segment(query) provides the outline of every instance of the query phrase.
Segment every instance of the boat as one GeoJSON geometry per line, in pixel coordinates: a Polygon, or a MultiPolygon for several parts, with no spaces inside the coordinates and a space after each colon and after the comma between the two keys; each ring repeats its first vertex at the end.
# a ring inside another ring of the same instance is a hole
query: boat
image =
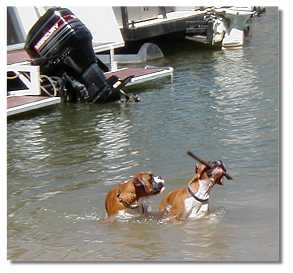
{"type": "Polygon", "coordinates": [[[205,14],[200,22],[194,22],[188,27],[187,32],[186,39],[205,44],[215,48],[232,48],[239,47],[243,46],[245,33],[249,31],[251,23],[251,18],[256,15],[256,11],[249,7],[210,7],[205,10],[205,14]]]}
{"type": "Polygon", "coordinates": [[[114,50],[125,45],[111,7],[97,7],[93,8],[79,7],[60,8],[52,7],[8,7],[8,25],[9,33],[21,33],[14,39],[8,40],[7,66],[8,88],[13,86],[12,81],[21,81],[21,87],[8,90],[7,103],[8,107],[7,112],[8,116],[36,109],[36,105],[43,106],[35,96],[46,97],[43,81],[48,88],[49,100],[55,98],[55,103],[60,103],[60,96],[75,101],[97,102],[102,103],[119,99],[126,92],[119,91],[122,85],[133,85],[163,77],[172,76],[173,72],[173,67],[156,68],[144,67],[119,67],[115,59],[115,54],[114,50]],[[98,52],[109,52],[110,64],[106,65],[97,58],[98,52]],[[57,92],[53,82],[59,84],[59,89],[65,85],[64,90],[74,90],[70,94],[66,93],[64,97],[61,91],[57,92]],[[14,111],[15,103],[9,103],[17,99],[18,110],[14,111]],[[26,107],[33,102],[34,106],[26,107]],[[66,79],[66,84],[62,83],[66,79]]]}
{"type": "Polygon", "coordinates": [[[235,47],[239,47],[243,46],[245,33],[249,31],[251,23],[251,18],[257,13],[251,9],[253,8],[245,7],[230,7],[228,8],[215,8],[214,11],[216,15],[222,18],[223,27],[225,34],[222,43],[222,47],[226,48],[235,47]]]}

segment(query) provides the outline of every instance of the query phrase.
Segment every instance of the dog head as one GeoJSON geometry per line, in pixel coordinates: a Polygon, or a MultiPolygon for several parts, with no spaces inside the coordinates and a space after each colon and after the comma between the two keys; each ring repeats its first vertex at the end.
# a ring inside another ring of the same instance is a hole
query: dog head
{"type": "Polygon", "coordinates": [[[159,176],[154,176],[153,173],[149,172],[141,172],[136,174],[133,178],[133,183],[135,187],[137,194],[138,195],[142,197],[144,196],[148,196],[157,194],[162,192],[165,188],[165,181],[159,176]]]}
{"type": "Polygon", "coordinates": [[[201,179],[201,177],[207,179],[207,178],[214,184],[223,185],[223,180],[225,175],[227,171],[226,168],[221,160],[216,160],[218,161],[210,161],[208,166],[201,164],[196,166],[196,172],[199,176],[201,179]]]}

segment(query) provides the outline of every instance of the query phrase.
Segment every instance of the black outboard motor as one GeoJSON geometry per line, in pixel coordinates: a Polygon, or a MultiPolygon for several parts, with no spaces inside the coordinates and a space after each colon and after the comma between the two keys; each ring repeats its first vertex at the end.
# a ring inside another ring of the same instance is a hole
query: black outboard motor
{"type": "Polygon", "coordinates": [[[63,78],[66,83],[70,82],[69,86],[78,86],[77,90],[83,90],[79,95],[81,99],[92,102],[102,102],[112,101],[120,99],[120,93],[118,87],[114,88],[106,79],[98,64],[92,45],[92,36],[87,28],[70,10],[65,8],[56,7],[48,9],[46,13],[36,22],[29,32],[25,44],[25,49],[31,58],[35,59],[34,63],[40,65],[42,73],[51,76],[58,76],[63,78]]]}

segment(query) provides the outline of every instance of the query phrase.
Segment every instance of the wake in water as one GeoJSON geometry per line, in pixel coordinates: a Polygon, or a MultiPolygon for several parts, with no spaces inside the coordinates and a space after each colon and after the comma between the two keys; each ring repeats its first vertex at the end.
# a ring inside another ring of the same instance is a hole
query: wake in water
{"type": "MultiPolygon", "coordinates": [[[[158,211],[153,211],[149,205],[149,211],[148,215],[137,214],[135,215],[131,214],[118,217],[114,220],[120,223],[126,223],[149,224],[179,224],[199,222],[200,223],[215,224],[219,223],[226,213],[226,209],[221,207],[211,209],[207,214],[200,218],[196,219],[177,220],[175,221],[172,219],[163,215],[162,217],[158,211]]],[[[90,214],[92,215],[80,216],[75,219],[89,221],[96,221],[99,223],[105,223],[105,217],[101,215],[95,214],[90,214]]]]}

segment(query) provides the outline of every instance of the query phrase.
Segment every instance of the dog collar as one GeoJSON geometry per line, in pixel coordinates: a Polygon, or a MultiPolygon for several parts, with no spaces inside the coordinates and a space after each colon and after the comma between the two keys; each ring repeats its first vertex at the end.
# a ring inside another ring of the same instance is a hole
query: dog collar
{"type": "Polygon", "coordinates": [[[199,202],[204,204],[207,203],[208,203],[209,198],[205,199],[198,198],[196,195],[192,190],[189,184],[187,188],[188,190],[188,191],[193,198],[199,202]]]}

